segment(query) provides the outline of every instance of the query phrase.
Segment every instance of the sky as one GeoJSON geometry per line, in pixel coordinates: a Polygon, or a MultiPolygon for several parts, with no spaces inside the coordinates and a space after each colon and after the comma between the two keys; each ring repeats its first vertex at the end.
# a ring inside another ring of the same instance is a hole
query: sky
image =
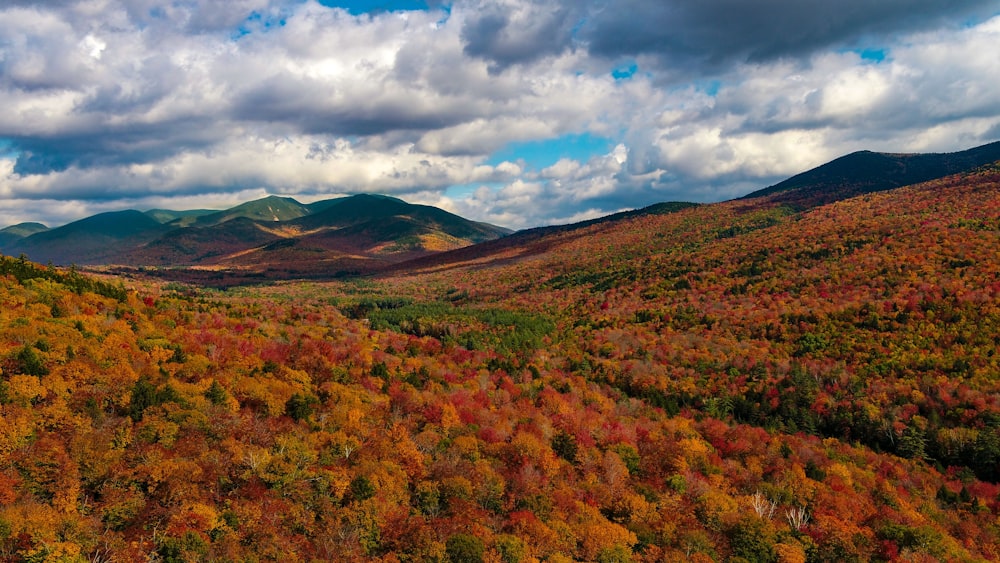
{"type": "Polygon", "coordinates": [[[0,14],[0,226],[35,220],[53,227],[101,212],[128,209],[220,209],[269,195],[286,195],[305,203],[353,193],[385,193],[513,229],[577,221],[664,201],[714,202],[738,197],[854,151],[949,152],[1000,140],[1000,0],[322,0],[4,0],[0,14]]]}

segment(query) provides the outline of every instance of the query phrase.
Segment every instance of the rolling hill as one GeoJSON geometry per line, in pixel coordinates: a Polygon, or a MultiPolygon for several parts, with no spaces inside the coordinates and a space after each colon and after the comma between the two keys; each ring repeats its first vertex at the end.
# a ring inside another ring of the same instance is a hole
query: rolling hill
{"type": "MultiPolygon", "coordinates": [[[[192,267],[205,271],[232,273],[235,284],[243,277],[260,278],[335,277],[389,271],[401,273],[545,253],[555,244],[591,235],[637,217],[681,211],[690,204],[665,203],[576,224],[531,229],[514,234],[499,227],[470,221],[434,207],[410,204],[389,196],[359,195],[303,204],[291,198],[272,196],[217,212],[153,210],[144,214],[134,211],[107,214],[36,234],[29,230],[0,232],[0,250],[10,254],[26,253],[32,259],[59,264],[109,264],[170,269],[169,275],[204,280],[205,273],[183,273],[177,268],[192,267]]],[[[741,198],[746,202],[764,199],[797,212],[866,193],[873,193],[966,171],[1000,159],[1000,141],[953,154],[889,154],[860,150],[741,198]]]]}

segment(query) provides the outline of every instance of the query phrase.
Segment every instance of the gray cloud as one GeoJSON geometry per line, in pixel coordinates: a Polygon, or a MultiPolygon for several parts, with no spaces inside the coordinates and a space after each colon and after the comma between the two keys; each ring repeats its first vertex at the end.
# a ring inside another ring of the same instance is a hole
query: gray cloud
{"type": "Polygon", "coordinates": [[[470,10],[468,18],[463,24],[461,36],[464,42],[464,52],[468,55],[490,60],[492,72],[499,72],[514,64],[529,63],[553,55],[559,54],[571,45],[573,32],[581,15],[582,2],[550,2],[543,0],[532,0],[527,2],[511,3],[484,2],[475,10],[470,10]]]}
{"type": "Polygon", "coordinates": [[[579,34],[592,54],[613,58],[635,56],[648,56],[664,65],[677,66],[689,71],[720,70],[733,63],[760,63],[785,58],[802,58],[828,47],[867,47],[873,42],[884,43],[887,35],[905,33],[947,25],[960,26],[972,17],[987,17],[995,14],[1000,5],[996,0],[958,0],[950,2],[935,0],[845,0],[833,2],[826,0],[768,0],[764,2],[747,2],[743,0],[675,0],[652,2],[641,0],[611,0],[594,5],[579,34]]]}
{"type": "Polygon", "coordinates": [[[640,56],[677,75],[708,74],[724,71],[732,64],[769,62],[780,59],[804,59],[822,49],[833,47],[868,47],[874,42],[883,42],[887,36],[946,26],[959,27],[972,19],[992,16],[1000,7],[998,0],[887,0],[876,2],[868,0],[768,0],[760,3],[741,0],[596,0],[553,2],[528,0],[516,3],[516,9],[506,2],[483,2],[465,22],[462,31],[465,53],[490,61],[495,72],[515,64],[528,63],[575,48],[584,48],[592,55],[613,60],[640,56]]]}

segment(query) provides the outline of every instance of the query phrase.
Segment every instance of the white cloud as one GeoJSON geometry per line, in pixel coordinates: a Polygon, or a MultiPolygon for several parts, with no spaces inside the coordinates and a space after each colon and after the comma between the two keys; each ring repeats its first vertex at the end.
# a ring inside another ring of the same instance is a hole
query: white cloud
{"type": "MultiPolygon", "coordinates": [[[[709,201],[735,197],[854,150],[950,151],[988,142],[1000,131],[1000,93],[993,83],[1000,72],[995,46],[1000,42],[1000,17],[972,26],[939,25],[945,14],[892,25],[890,9],[881,15],[887,59],[876,64],[843,47],[847,37],[873,39],[871,25],[841,20],[838,36],[820,44],[801,39],[799,46],[756,43],[751,29],[731,45],[719,45],[719,59],[695,73],[668,68],[666,58],[633,44],[637,73],[616,82],[609,73],[619,63],[591,28],[574,27],[591,3],[457,0],[449,10],[355,16],[311,1],[273,0],[208,1],[80,0],[39,4],[17,1],[0,11],[0,146],[9,145],[20,160],[0,160],[0,192],[12,202],[45,202],[37,218],[56,223],[93,210],[144,204],[179,208],[264,193],[285,193],[308,198],[353,191],[390,193],[438,203],[470,217],[515,227],[552,223],[672,199],[709,201]],[[608,155],[562,160],[540,171],[518,161],[489,165],[491,153],[516,142],[537,141],[584,133],[608,138],[616,147],[608,155]],[[484,185],[465,199],[443,196],[450,185],[484,185]],[[786,51],[745,62],[755,45],[786,51]]],[[[601,20],[603,31],[633,26],[651,46],[672,32],[624,12],[601,20]]],[[[8,205],[0,222],[24,215],[8,205]]],[[[702,33],[710,22],[693,11],[702,33]]],[[[967,1],[978,10],[990,3],[967,1]]]]}

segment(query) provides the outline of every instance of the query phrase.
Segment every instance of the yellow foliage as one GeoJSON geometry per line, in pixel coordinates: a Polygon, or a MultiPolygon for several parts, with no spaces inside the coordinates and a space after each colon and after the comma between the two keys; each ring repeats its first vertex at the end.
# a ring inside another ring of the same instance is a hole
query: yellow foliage
{"type": "Polygon", "coordinates": [[[150,359],[156,366],[168,360],[173,357],[174,353],[172,350],[158,346],[154,346],[149,352],[150,359]]]}
{"type": "Polygon", "coordinates": [[[46,391],[40,382],[39,377],[28,375],[12,375],[8,381],[8,388],[16,401],[25,405],[29,404],[35,400],[45,395],[46,391]]]}
{"type": "Polygon", "coordinates": [[[460,419],[456,410],[452,404],[447,402],[442,405],[441,424],[443,431],[447,434],[451,429],[460,425],[460,419]]]}
{"type": "Polygon", "coordinates": [[[474,461],[479,458],[479,442],[475,437],[465,435],[455,438],[452,444],[452,449],[461,456],[474,461]]]}
{"type": "Polygon", "coordinates": [[[25,409],[14,405],[0,406],[0,454],[6,455],[27,444],[29,439],[33,432],[33,423],[31,413],[25,409]]]}
{"type": "Polygon", "coordinates": [[[740,510],[737,502],[731,497],[715,489],[709,489],[697,499],[698,503],[696,510],[701,520],[705,522],[714,523],[718,523],[723,521],[727,515],[732,515],[737,514],[740,510]]]}
{"type": "Polygon", "coordinates": [[[577,528],[577,535],[579,539],[578,554],[583,560],[591,561],[595,559],[598,553],[605,549],[621,545],[631,548],[637,541],[635,534],[620,525],[605,521],[588,523],[577,528]]]}
{"type": "Polygon", "coordinates": [[[785,543],[780,543],[775,545],[775,549],[779,563],[806,563],[806,554],[804,548],[798,543],[791,544],[785,543]]]}

